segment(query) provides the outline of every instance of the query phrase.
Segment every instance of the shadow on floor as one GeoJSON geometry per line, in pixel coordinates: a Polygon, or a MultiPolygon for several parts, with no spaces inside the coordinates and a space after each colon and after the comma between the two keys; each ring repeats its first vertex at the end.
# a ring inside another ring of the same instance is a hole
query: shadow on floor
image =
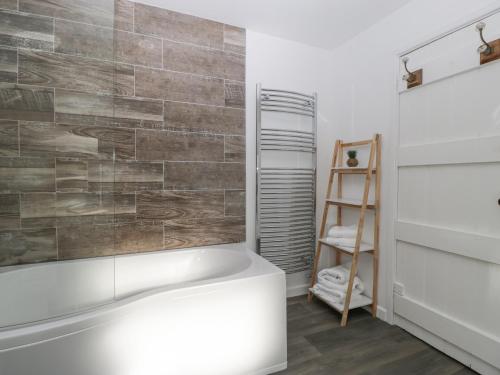
{"type": "Polygon", "coordinates": [[[327,375],[361,374],[368,375],[467,375],[476,373],[398,327],[390,325],[377,319],[373,319],[369,313],[362,309],[353,310],[350,314],[349,325],[345,328],[339,327],[340,315],[318,300],[308,303],[305,295],[288,299],[287,307],[288,321],[288,369],[277,374],[285,375],[327,375]]]}

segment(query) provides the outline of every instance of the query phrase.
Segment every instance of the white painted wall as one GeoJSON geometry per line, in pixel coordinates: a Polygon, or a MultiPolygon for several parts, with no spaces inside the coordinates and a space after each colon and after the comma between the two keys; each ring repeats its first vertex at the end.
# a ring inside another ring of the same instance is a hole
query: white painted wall
{"type": "MultiPolygon", "coordinates": [[[[398,82],[395,77],[399,68],[396,57],[398,53],[445,31],[452,25],[468,19],[495,4],[500,4],[500,0],[414,0],[408,4],[333,51],[326,50],[248,30],[247,35],[247,239],[250,248],[254,248],[255,220],[255,86],[259,81],[265,86],[308,92],[317,91],[319,95],[317,216],[319,221],[322,211],[328,173],[334,139],[341,138],[347,140],[371,137],[376,131],[383,135],[382,168],[382,184],[381,263],[379,299],[379,316],[392,322],[392,290],[394,257],[393,228],[396,193],[395,189],[394,148],[393,130],[396,125],[396,91],[398,82]]],[[[305,290],[306,278],[301,274],[289,279],[288,285],[291,293],[305,290]]],[[[368,259],[363,259],[359,275],[368,280],[371,276],[368,259]]],[[[327,265],[329,260],[326,256],[321,263],[327,265]]]]}
{"type": "MultiPolygon", "coordinates": [[[[346,139],[357,139],[371,137],[374,132],[382,133],[382,191],[381,230],[381,257],[379,305],[388,312],[388,320],[392,321],[392,269],[394,249],[393,232],[394,214],[396,199],[394,162],[395,164],[394,145],[398,139],[393,139],[393,129],[397,126],[396,109],[396,92],[398,82],[395,77],[399,69],[396,57],[399,53],[445,31],[455,24],[469,19],[496,4],[500,4],[498,0],[414,0],[334,51],[330,67],[331,79],[331,120],[334,125],[328,128],[320,139],[326,142],[319,145],[319,160],[329,160],[331,153],[331,147],[327,141],[340,136],[346,139]]],[[[369,267],[365,263],[360,269],[361,278],[368,278],[369,267]]],[[[324,176],[319,177],[319,197],[327,181],[324,176]]]]}
{"type": "MultiPolygon", "coordinates": [[[[262,83],[263,87],[283,89],[307,93],[318,92],[318,138],[322,139],[325,134],[336,134],[340,125],[334,125],[331,116],[331,68],[331,51],[247,30],[246,93],[246,111],[247,179],[247,210],[246,214],[247,224],[247,243],[251,249],[255,249],[255,198],[256,190],[255,169],[256,93],[256,83],[262,83]]],[[[309,279],[303,272],[288,277],[287,286],[289,295],[305,294],[309,279]]],[[[320,213],[324,196],[324,187],[320,184],[317,206],[320,213]]],[[[321,178],[328,167],[320,157],[318,161],[318,168],[321,178]]]]}

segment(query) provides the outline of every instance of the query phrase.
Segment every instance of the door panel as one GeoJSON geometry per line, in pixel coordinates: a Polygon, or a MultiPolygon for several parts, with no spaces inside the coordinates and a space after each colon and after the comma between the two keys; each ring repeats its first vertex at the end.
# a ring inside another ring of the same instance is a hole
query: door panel
{"type": "MultiPolygon", "coordinates": [[[[472,25],[409,54],[412,67],[424,69],[424,85],[408,90],[401,85],[399,99],[398,204],[396,224],[396,283],[401,284],[395,297],[394,311],[400,322],[408,321],[445,342],[451,343],[458,351],[440,348],[448,353],[469,353],[473,357],[454,355],[459,359],[476,358],[475,368],[493,368],[493,373],[500,373],[500,274],[500,60],[481,66],[476,49],[480,43],[477,33],[472,25]]],[[[500,15],[496,14],[485,20],[490,40],[500,36],[500,15]]]]}

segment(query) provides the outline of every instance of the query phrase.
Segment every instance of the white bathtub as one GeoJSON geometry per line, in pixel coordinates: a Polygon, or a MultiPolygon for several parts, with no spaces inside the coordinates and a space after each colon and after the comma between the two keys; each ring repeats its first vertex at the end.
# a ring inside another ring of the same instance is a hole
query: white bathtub
{"type": "Polygon", "coordinates": [[[238,244],[212,247],[26,266],[0,269],[0,375],[11,375],[210,375],[269,374],[286,368],[286,290],[284,273],[262,258],[238,244]]]}

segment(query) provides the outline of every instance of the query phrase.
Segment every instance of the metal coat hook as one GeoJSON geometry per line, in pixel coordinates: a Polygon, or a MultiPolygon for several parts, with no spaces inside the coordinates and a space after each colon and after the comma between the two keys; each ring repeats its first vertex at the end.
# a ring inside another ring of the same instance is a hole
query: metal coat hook
{"type": "Polygon", "coordinates": [[[404,68],[407,73],[403,77],[403,81],[404,79],[407,83],[407,88],[411,88],[422,84],[422,77],[423,73],[422,69],[417,70],[413,72],[410,71],[407,65],[409,60],[410,59],[406,56],[402,58],[403,65],[404,63],[404,68]]]}
{"type": "Polygon", "coordinates": [[[402,61],[404,65],[404,69],[406,70],[407,74],[404,75],[403,78],[405,81],[410,82],[414,80],[415,78],[415,77],[414,73],[410,72],[407,66],[407,64],[409,60],[409,58],[405,56],[406,57],[403,57],[402,61]]]}
{"type": "Polygon", "coordinates": [[[484,39],[483,34],[483,30],[485,29],[486,25],[484,22],[480,22],[476,24],[476,30],[479,32],[480,38],[483,43],[477,50],[480,54],[490,55],[492,53],[493,49],[491,45],[484,39]]]}

